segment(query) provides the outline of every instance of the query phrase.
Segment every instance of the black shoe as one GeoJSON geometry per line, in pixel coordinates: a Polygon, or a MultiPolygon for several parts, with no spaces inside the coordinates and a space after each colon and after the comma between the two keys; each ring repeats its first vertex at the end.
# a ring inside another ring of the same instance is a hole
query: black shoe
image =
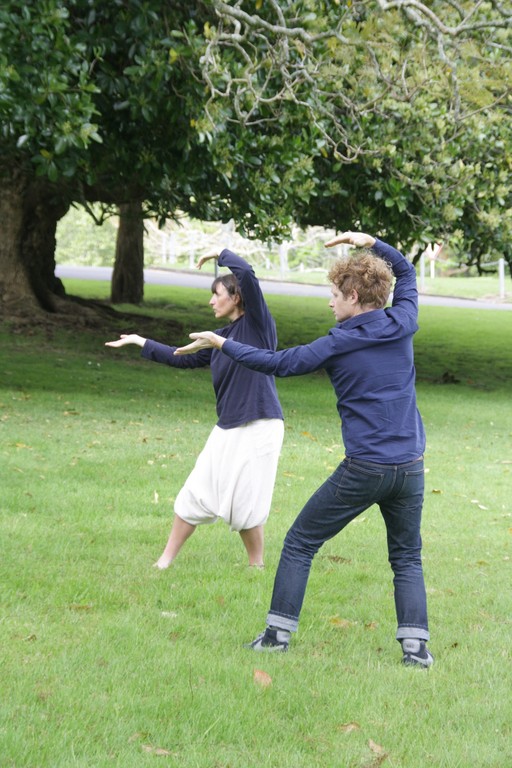
{"type": "Polygon", "coordinates": [[[434,658],[428,649],[425,641],[417,639],[407,639],[409,638],[401,640],[401,642],[403,653],[402,663],[406,665],[417,666],[428,668],[433,664],[434,658]]]}
{"type": "Polygon", "coordinates": [[[265,631],[259,635],[251,643],[243,645],[244,647],[260,652],[260,651],[273,652],[287,652],[289,643],[290,632],[286,631],[267,627],[265,631]]]}

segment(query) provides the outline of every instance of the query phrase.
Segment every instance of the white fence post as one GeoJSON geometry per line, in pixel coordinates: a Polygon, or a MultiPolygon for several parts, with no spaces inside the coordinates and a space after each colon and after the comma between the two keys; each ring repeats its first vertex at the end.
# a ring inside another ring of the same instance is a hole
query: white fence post
{"type": "Polygon", "coordinates": [[[278,252],[279,250],[280,272],[281,278],[285,278],[287,274],[288,270],[288,252],[290,245],[288,242],[282,242],[279,246],[278,252]]]}
{"type": "Polygon", "coordinates": [[[423,252],[420,257],[420,290],[423,291],[425,290],[425,255],[423,252]]]}
{"type": "Polygon", "coordinates": [[[505,299],[505,262],[504,258],[500,258],[498,262],[499,286],[499,294],[500,298],[505,299]]]}

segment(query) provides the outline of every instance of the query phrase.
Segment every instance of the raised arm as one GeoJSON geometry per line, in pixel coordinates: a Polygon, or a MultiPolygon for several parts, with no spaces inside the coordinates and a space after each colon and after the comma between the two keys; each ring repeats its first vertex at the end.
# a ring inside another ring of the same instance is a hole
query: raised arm
{"type": "Polygon", "coordinates": [[[376,255],[389,263],[396,279],[393,294],[392,306],[400,308],[410,317],[417,317],[418,309],[418,302],[416,272],[414,267],[410,261],[406,259],[402,253],[392,246],[366,233],[347,231],[337,236],[324,245],[328,248],[341,244],[371,248],[376,255]]]}
{"type": "Polygon", "coordinates": [[[269,309],[266,302],[258,279],[255,274],[253,267],[244,259],[228,249],[224,249],[221,253],[218,260],[219,266],[228,268],[236,277],[241,290],[244,302],[244,313],[250,320],[252,327],[258,329],[261,336],[261,341],[267,345],[275,347],[277,341],[274,323],[269,309]]]}
{"type": "Polygon", "coordinates": [[[325,244],[325,248],[330,248],[340,244],[346,244],[358,247],[373,247],[376,241],[374,237],[365,233],[359,232],[346,231],[342,233],[326,243],[325,244]]]}

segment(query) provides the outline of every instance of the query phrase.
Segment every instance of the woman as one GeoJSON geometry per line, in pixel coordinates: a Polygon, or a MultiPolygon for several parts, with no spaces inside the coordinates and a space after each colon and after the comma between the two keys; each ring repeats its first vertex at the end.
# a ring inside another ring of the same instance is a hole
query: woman
{"type": "MultiPolygon", "coordinates": [[[[142,356],[147,359],[179,368],[211,367],[218,420],[196,462],[195,466],[175,500],[173,523],[166,547],[154,566],[163,570],[173,562],[185,542],[194,532],[198,525],[213,523],[220,517],[234,530],[239,532],[246,549],[250,566],[263,567],[264,525],[268,517],[284,431],[283,416],[276,389],[274,378],[246,369],[228,358],[218,350],[209,349],[184,357],[174,356],[175,346],[168,346],[131,333],[105,345],[113,347],[135,344],[142,347],[142,356]]],[[[275,325],[252,267],[245,260],[225,248],[220,255],[203,257],[198,264],[199,269],[209,259],[217,259],[219,266],[229,268],[232,273],[217,277],[213,282],[210,302],[216,318],[230,322],[218,331],[218,335],[264,349],[276,349],[277,337],[275,325]]]]}

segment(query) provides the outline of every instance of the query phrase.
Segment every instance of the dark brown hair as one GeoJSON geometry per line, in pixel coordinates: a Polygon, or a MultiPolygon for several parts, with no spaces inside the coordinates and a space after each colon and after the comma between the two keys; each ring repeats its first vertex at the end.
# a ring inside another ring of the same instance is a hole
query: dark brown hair
{"type": "Polygon", "coordinates": [[[231,298],[235,299],[236,296],[239,296],[239,306],[241,310],[244,310],[244,303],[242,294],[236,277],[231,273],[216,277],[212,283],[211,290],[212,294],[216,292],[216,288],[219,283],[223,285],[226,289],[231,298]]]}

